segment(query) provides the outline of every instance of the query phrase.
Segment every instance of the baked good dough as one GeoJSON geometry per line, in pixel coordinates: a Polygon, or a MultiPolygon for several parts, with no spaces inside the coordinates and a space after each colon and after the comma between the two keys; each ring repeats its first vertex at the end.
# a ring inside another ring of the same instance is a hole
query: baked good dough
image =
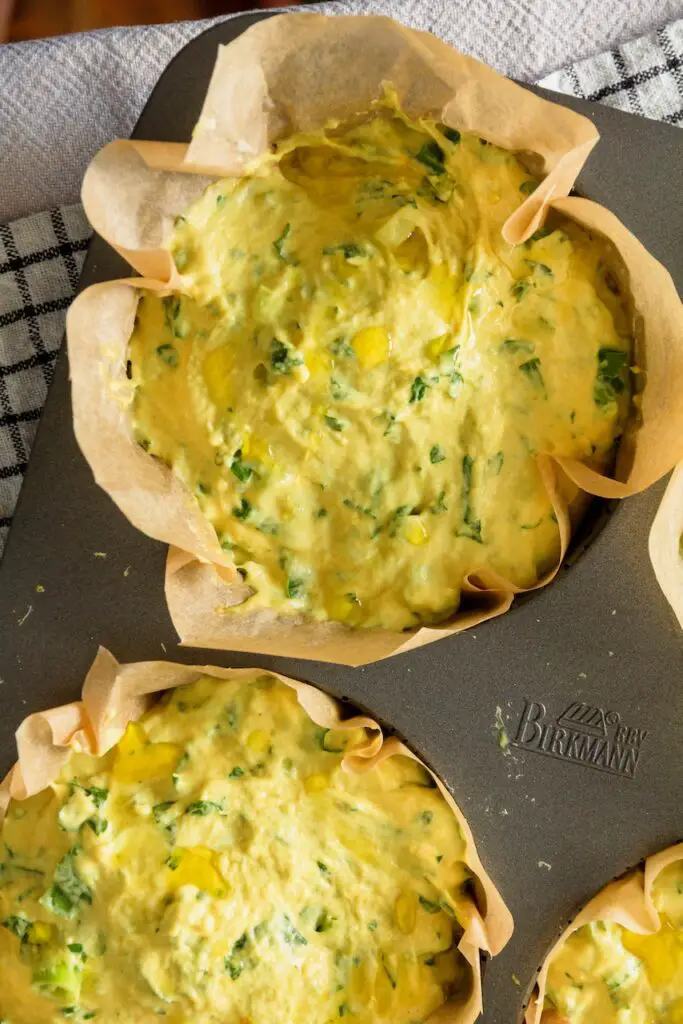
{"type": "Polygon", "coordinates": [[[45,1024],[70,1019],[147,1024],[158,1016],[176,1022],[195,1018],[215,1024],[262,1020],[322,1024],[343,1017],[364,1022],[428,1020],[469,1024],[481,1009],[480,958],[482,950],[498,952],[511,933],[511,919],[479,861],[466,822],[440,782],[396,739],[385,740],[377,723],[364,716],[342,719],[336,702],[310,686],[256,669],[232,670],[153,663],[121,666],[101,651],[87,678],[82,703],[31,716],[18,730],[20,762],[0,788],[0,895],[1,1019],[17,1024],[45,1024]],[[151,704],[147,695],[158,689],[166,692],[151,704]]]}
{"type": "Polygon", "coordinates": [[[561,544],[559,521],[536,457],[541,454],[583,461],[597,469],[614,464],[616,442],[629,416],[634,323],[607,244],[565,217],[553,216],[522,245],[506,243],[501,230],[539,183],[511,152],[428,119],[410,120],[389,89],[382,104],[350,124],[288,138],[242,177],[218,180],[178,218],[168,244],[181,280],[179,292],[142,294],[128,350],[134,436],[146,451],[168,464],[194,497],[245,581],[245,598],[225,611],[234,617],[267,609],[279,615],[399,631],[452,619],[460,605],[463,582],[476,572],[490,573],[523,590],[532,587],[559,563],[561,544]]]}

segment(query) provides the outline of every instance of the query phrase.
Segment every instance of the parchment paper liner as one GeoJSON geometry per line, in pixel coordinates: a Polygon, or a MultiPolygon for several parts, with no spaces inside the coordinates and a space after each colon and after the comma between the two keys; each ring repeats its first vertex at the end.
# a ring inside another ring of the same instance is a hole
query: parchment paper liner
{"type": "Polygon", "coordinates": [[[683,629],[683,462],[674,470],[652,525],[649,540],[649,551],[656,577],[680,624],[683,629]]]}
{"type": "Polygon", "coordinates": [[[120,665],[108,650],[100,648],[84,682],[81,701],[28,716],[16,731],[18,762],[0,784],[0,827],[11,799],[23,800],[50,786],[73,751],[102,754],[114,746],[131,720],[137,720],[153,704],[153,694],[189,683],[206,674],[221,679],[239,679],[263,670],[294,690],[300,705],[311,719],[322,727],[347,730],[363,727],[369,731],[368,742],[342,758],[342,768],[351,773],[366,773],[388,758],[399,754],[412,758],[430,774],[458,822],[465,846],[463,859],[474,875],[477,903],[470,906],[470,919],[457,946],[472,968],[473,984],[465,1002],[445,1004],[429,1017],[430,1024],[472,1024],[482,1011],[480,954],[497,955],[509,940],[513,927],[511,915],[481,863],[468,823],[444,784],[417,756],[394,736],[385,740],[380,726],[373,719],[360,715],[344,719],[342,705],[317,688],[266,669],[228,669],[211,666],[189,666],[159,661],[120,665]]]}
{"type": "Polygon", "coordinates": [[[409,30],[385,17],[278,16],[256,24],[219,53],[204,106],[190,145],[118,141],[104,148],[91,163],[83,184],[83,202],[93,226],[144,277],[87,288],[72,305],[67,320],[76,437],[98,481],[138,529],[171,545],[166,573],[166,595],[171,618],[184,644],[273,654],[358,665],[417,647],[505,612],[519,589],[486,568],[465,580],[462,606],[452,619],[438,626],[399,633],[356,628],[263,612],[229,615],[224,609],[241,602],[249,591],[192,496],[165,466],[143,452],[132,440],[127,412],[131,392],[124,373],[126,347],[133,325],[138,289],[182,290],[183,281],[164,246],[174,220],[217,175],[239,174],[278,137],[367,110],[389,80],[408,115],[431,115],[462,131],[474,131],[487,140],[519,153],[543,182],[507,221],[502,232],[511,244],[526,240],[553,208],[613,242],[622,265],[616,269],[635,306],[635,360],[646,380],[631,422],[621,440],[614,480],[572,460],[540,456],[539,463],[561,528],[561,559],[535,586],[545,586],[557,572],[570,536],[569,510],[577,510],[585,493],[620,498],[646,488],[683,458],[683,310],[669,274],[607,210],[586,200],[566,197],[598,136],[588,119],[538,97],[430,35],[409,30]]]}
{"type": "Polygon", "coordinates": [[[609,884],[585,906],[562,934],[549,953],[538,976],[536,986],[525,1015],[525,1024],[566,1024],[566,1019],[554,1009],[543,1011],[546,983],[551,959],[572,933],[584,925],[602,920],[614,922],[638,934],[652,934],[660,930],[659,917],[652,898],[652,887],[658,875],[672,863],[683,858],[683,843],[679,843],[646,859],[642,867],[609,884]]]}

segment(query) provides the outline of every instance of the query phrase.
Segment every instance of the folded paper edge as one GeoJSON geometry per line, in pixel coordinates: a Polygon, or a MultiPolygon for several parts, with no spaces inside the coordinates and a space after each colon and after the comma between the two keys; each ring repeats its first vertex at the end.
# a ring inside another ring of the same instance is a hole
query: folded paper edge
{"type": "Polygon", "coordinates": [[[648,543],[649,554],[656,578],[680,625],[683,629],[683,463],[679,463],[672,475],[651,526],[648,543]]]}

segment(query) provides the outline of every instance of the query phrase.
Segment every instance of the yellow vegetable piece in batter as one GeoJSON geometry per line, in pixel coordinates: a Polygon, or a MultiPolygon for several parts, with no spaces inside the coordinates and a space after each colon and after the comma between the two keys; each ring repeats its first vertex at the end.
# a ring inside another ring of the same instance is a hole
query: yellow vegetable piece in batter
{"type": "Polygon", "coordinates": [[[136,439],[184,481],[253,590],[251,597],[225,614],[244,615],[261,608],[364,627],[402,629],[443,621],[458,608],[463,578],[488,567],[522,588],[532,585],[559,557],[559,529],[535,461],[541,452],[608,466],[629,411],[632,325],[605,243],[558,215],[518,247],[503,242],[501,227],[537,184],[514,154],[426,119],[409,121],[390,98],[360,123],[290,138],[245,178],[217,181],[177,222],[169,244],[183,279],[183,295],[143,295],[129,348],[133,422],[136,439]]]}
{"type": "Polygon", "coordinates": [[[653,885],[653,899],[660,916],[660,931],[650,936],[632,932],[613,922],[599,922],[582,927],[570,937],[553,958],[549,972],[546,1000],[548,1006],[554,1006],[572,1024],[679,1024],[683,1019],[683,862],[678,861],[663,870],[653,885]]]}
{"type": "Polygon", "coordinates": [[[226,895],[227,887],[215,863],[217,856],[214,851],[206,847],[199,846],[191,849],[180,849],[174,850],[167,863],[170,874],[167,881],[168,892],[176,892],[184,886],[192,885],[201,891],[220,897],[226,895]]]}
{"type": "Polygon", "coordinates": [[[139,782],[167,775],[179,759],[180,751],[176,744],[164,743],[148,744],[144,731],[135,723],[130,723],[118,746],[114,770],[114,776],[122,782],[139,782]]]}
{"type": "Polygon", "coordinates": [[[351,774],[340,767],[344,753],[365,742],[365,730],[323,730],[309,719],[288,687],[256,671],[242,680],[222,682],[205,677],[166,696],[137,723],[130,725],[114,751],[102,758],[73,754],[51,789],[27,801],[11,803],[0,833],[0,1020],[15,1024],[62,1024],[65,1018],[102,1024],[146,1024],[158,1018],[175,1023],[329,1024],[343,1016],[363,1024],[406,1024],[427,1019],[445,1000],[469,993],[473,974],[456,947],[471,900],[464,841],[453,813],[424,769],[405,757],[394,755],[366,774],[351,774]]]}
{"type": "Polygon", "coordinates": [[[387,360],[390,349],[390,340],[387,331],[381,327],[368,327],[358,332],[353,339],[352,346],[356,356],[363,367],[367,369],[372,369],[387,360]]]}
{"type": "Polygon", "coordinates": [[[402,893],[397,899],[395,906],[396,919],[399,929],[406,934],[410,934],[414,929],[416,923],[417,909],[417,898],[413,892],[402,893]]]}

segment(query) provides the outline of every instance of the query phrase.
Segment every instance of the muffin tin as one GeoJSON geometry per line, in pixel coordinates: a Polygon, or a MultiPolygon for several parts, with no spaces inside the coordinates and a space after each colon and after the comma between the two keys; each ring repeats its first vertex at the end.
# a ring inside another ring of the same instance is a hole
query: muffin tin
{"type": "MultiPolygon", "coordinates": [[[[679,628],[655,581],[647,553],[647,533],[664,485],[615,507],[595,502],[554,585],[517,601],[509,614],[447,640],[359,669],[287,659],[179,648],[162,596],[165,548],[136,531],[96,485],[72,432],[66,355],[60,355],[0,573],[0,775],[14,760],[13,730],[27,713],[76,698],[98,642],[108,646],[120,661],[160,659],[228,665],[262,665],[314,683],[370,712],[403,736],[449,785],[473,829],[481,857],[515,916],[516,932],[504,953],[486,967],[484,992],[486,1024],[517,1024],[542,957],[574,911],[610,880],[648,855],[683,837],[680,791],[683,783],[683,653],[679,628]]],[[[609,206],[670,271],[683,291],[682,137],[678,129],[588,103],[551,96],[594,119],[603,137],[578,182],[582,193],[609,206]]],[[[215,26],[186,46],[164,72],[137,125],[135,137],[175,141],[186,140],[198,113],[219,43],[227,43],[261,15],[250,15],[215,26]]],[[[128,267],[97,238],[90,245],[81,285],[126,275],[128,267]]]]}

